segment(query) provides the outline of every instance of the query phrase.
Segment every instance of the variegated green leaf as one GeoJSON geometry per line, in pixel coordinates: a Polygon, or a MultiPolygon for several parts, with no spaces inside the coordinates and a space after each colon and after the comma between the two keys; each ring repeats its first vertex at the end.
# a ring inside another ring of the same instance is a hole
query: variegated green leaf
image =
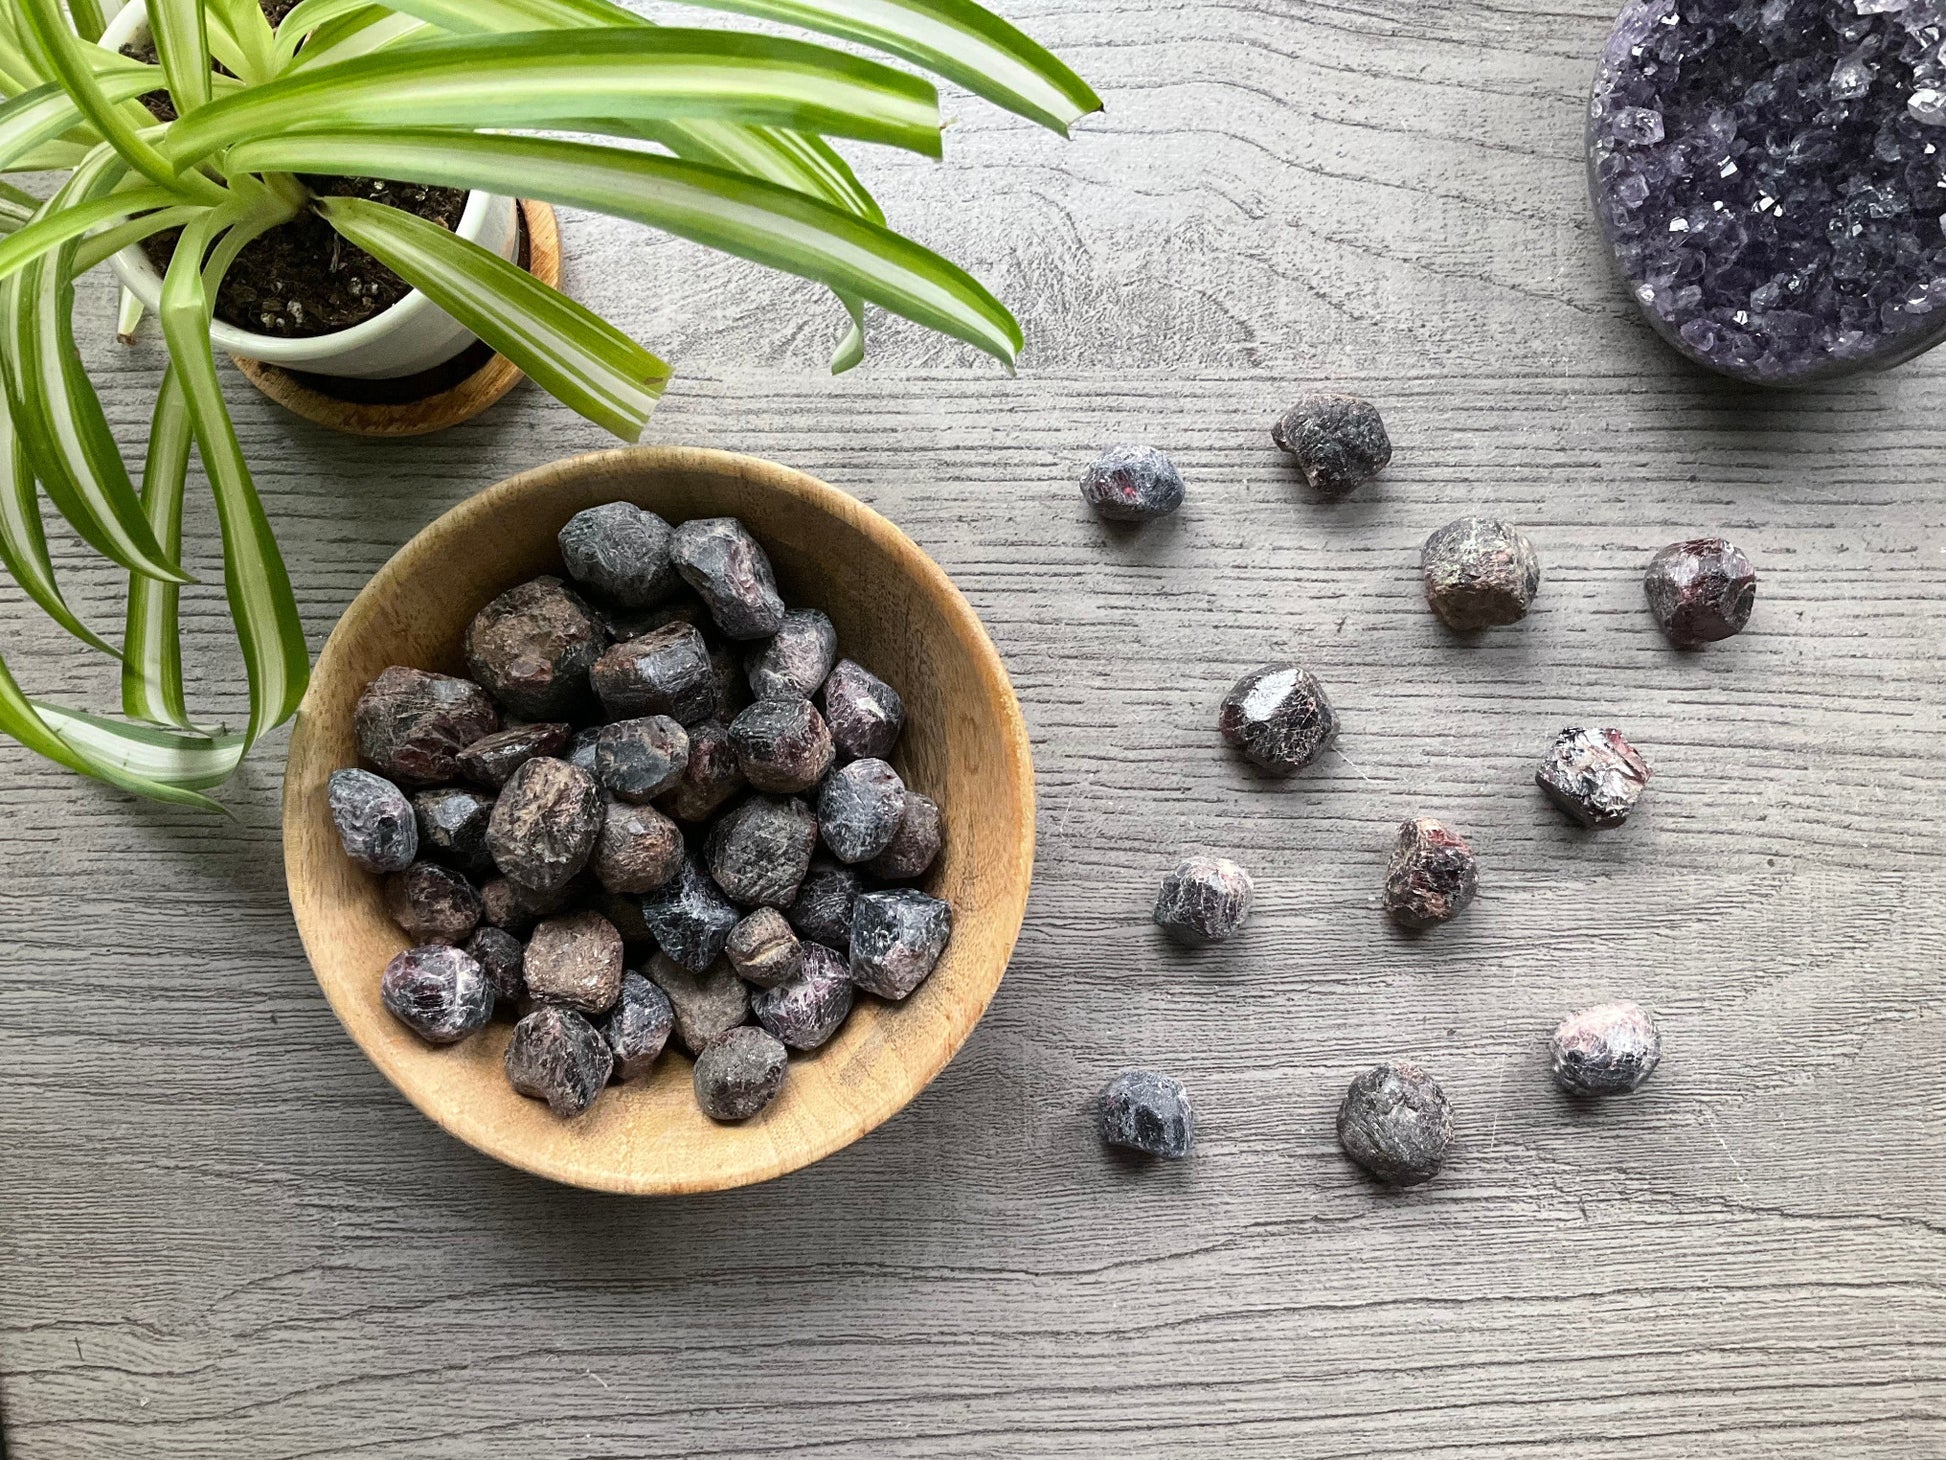
{"type": "Polygon", "coordinates": [[[606,321],[490,251],[410,213],[360,199],[324,197],[316,205],[335,229],[395,272],[524,371],[562,403],[627,440],[636,441],[668,379],[669,366],[606,321]]]}
{"type": "Polygon", "coordinates": [[[290,132],[355,127],[564,128],[652,124],[688,118],[791,127],[885,143],[932,155],[939,154],[937,97],[929,83],[884,65],[809,43],[739,33],[633,27],[554,34],[450,36],[287,75],[272,83],[239,91],[172,125],[162,150],[177,167],[188,166],[226,145],[290,132]]]}
{"type": "Polygon", "coordinates": [[[753,261],[825,283],[841,295],[859,298],[968,342],[1010,364],[1023,342],[1018,325],[994,296],[958,266],[891,231],[798,192],[685,161],[583,143],[529,137],[390,130],[293,133],[239,144],[229,156],[233,166],[250,169],[382,176],[422,183],[516,194],[631,219],[753,261]]]}
{"type": "MultiPolygon", "coordinates": [[[[135,574],[129,576],[121,685],[123,712],[132,718],[191,729],[183,687],[177,585],[135,574]]],[[[173,556],[181,555],[182,513],[188,462],[193,437],[185,402],[174,366],[164,372],[154,409],[143,478],[142,501],[149,521],[164,549],[173,556]]]]}
{"type": "Polygon", "coordinates": [[[221,210],[200,216],[185,229],[164,279],[159,316],[200,456],[216,502],[223,543],[226,593],[243,654],[250,687],[251,713],[246,739],[251,742],[295,711],[308,677],[309,654],[288,576],[240,448],[217,378],[209,337],[210,301],[201,260],[221,230],[241,220],[221,210]]]}
{"type": "Polygon", "coordinates": [[[115,657],[119,651],[83,623],[70,609],[59,587],[47,545],[33,472],[8,415],[0,410],[0,563],[26,595],[63,629],[91,647],[115,657]]]}

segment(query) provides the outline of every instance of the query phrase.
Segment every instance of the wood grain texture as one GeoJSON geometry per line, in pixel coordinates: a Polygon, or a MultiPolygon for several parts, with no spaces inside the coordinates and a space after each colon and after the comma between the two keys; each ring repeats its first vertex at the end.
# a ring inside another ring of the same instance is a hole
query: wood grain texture
{"type": "Polygon", "coordinates": [[[973,612],[939,567],[883,517],[813,478],[756,458],[721,452],[638,448],[586,454],[524,473],[460,505],[413,538],[351,603],[326,645],[292,729],[283,800],[285,864],[295,922],[320,984],[347,1031],[411,1102],[460,1140],[526,1171],[590,1189],[649,1196],[718,1191],[771,1179],[819,1160],[871,1131],[915,1097],[957,1052],[998,989],[1021,927],[1034,861],[1034,780],[1025,726],[1002,665],[973,612]],[[786,602],[826,613],[845,653],[902,689],[908,723],[891,757],[905,783],[940,805],[946,844],[922,885],[953,906],[952,939],[926,982],[900,1003],[862,997],[838,1033],[815,1051],[793,1057],[782,1093],[755,1119],[718,1126],[697,1107],[690,1058],[672,1050],[648,1076],[616,1086],[576,1120],[563,1121],[507,1084],[504,1061],[513,1026],[502,1020],[451,1048],[428,1047],[380,1005],[377,976],[408,942],[386,909],[382,883],[346,860],[326,802],[329,776],[358,759],[353,714],[366,685],[393,663],[464,675],[466,626],[499,593],[562,567],[556,536],[577,511],[629,499],[673,521],[734,516],[765,544],[786,602]]]}
{"type": "MultiPolygon", "coordinates": [[[[847,378],[821,373],[842,321],[816,291],[625,228],[563,214],[567,283],[678,366],[652,437],[787,461],[884,510],[951,573],[993,634],[1024,705],[1039,774],[1040,862],[1021,944],[997,1000],[953,1065],[899,1118],[818,1167],[743,1193],[650,1202],[575,1193],[502,1169],[411,1111],[345,1038],[309,977],[282,894],[274,745],[245,770],[233,826],[129,803],[0,747],[0,1394],[17,1460],[101,1457],[1169,1456],[1932,1460],[1946,1450],[1946,1149],[1939,818],[1946,787],[1946,357],[1806,395],[1758,395],[1697,376],[1650,339],[1613,283],[1587,220],[1579,148],[1585,89],[1612,8],[1370,0],[1023,0],[1003,7],[1093,80],[1110,107],[1065,145],[961,97],[944,166],[859,154],[896,224],[952,249],[1020,312],[1032,343],[1016,380],[920,333],[874,320],[873,357],[847,378]],[[1427,1061],[1456,1103],[1461,1145],[1437,1182],[1399,1197],[1372,1190],[1336,1151],[1330,1115],[1353,1073],[1391,1054],[1427,1061]],[[1465,512],[1502,513],[1530,531],[1547,570],[1535,613],[1518,629],[1460,643],[1423,608],[1416,551],[1430,530],[1465,512]],[[1315,666],[1344,714],[1342,750],[1287,784],[1257,778],[1217,744],[1214,707],[1237,673],[1281,653],[1315,666]],[[1764,576],[1750,630],[1697,656],[1664,647],[1642,608],[1640,574],[1656,547],[1706,529],[1740,541],[1764,576]],[[1313,502],[1267,439],[1274,412],[1311,384],[1372,395],[1398,446],[1393,470],[1345,504],[1313,502]],[[1638,1098],[1584,1111],[1552,1094],[1541,1042],[1567,1009],[1613,995],[1660,1009],[1668,1055],[1638,1098]],[[1617,834],[1575,832],[1531,788],[1531,765],[1553,731],[1584,718],[1620,724],[1658,772],[1637,816],[1617,834]],[[1482,897],[1456,924],[1415,941],[1389,929],[1376,902],[1395,824],[1414,812],[1450,819],[1482,854],[1482,897]],[[1103,1080],[1135,1063],[1181,1074],[1203,1116],[1195,1160],[1141,1172],[1097,1148],[1086,1107],[1103,1080]],[[1145,923],[1157,877],[1185,847],[1236,855],[1257,873],[1260,909],[1242,941],[1206,957],[1174,950],[1145,923]],[[1073,485],[1094,450],[1121,438],[1171,449],[1192,493],[1178,519],[1134,535],[1090,520],[1073,485]]],[[[233,391],[316,644],[373,570],[435,514],[509,472],[606,443],[526,388],[454,433],[375,446],[298,425],[233,391]]],[[[34,690],[112,702],[112,686],[37,626],[9,629],[9,657],[34,690]]],[[[234,661],[211,596],[188,595],[192,696],[235,718],[234,661]]],[[[134,450],[158,356],[97,344],[109,414],[134,450]]],[[[108,622],[116,584],[76,571],[75,600],[108,622]]],[[[113,299],[87,301],[106,342],[113,299]]]]}

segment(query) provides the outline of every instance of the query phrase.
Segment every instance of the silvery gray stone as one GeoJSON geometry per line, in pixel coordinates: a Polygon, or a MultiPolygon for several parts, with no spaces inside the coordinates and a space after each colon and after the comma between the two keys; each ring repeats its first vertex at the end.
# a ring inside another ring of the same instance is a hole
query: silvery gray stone
{"type": "Polygon", "coordinates": [[[818,837],[819,822],[802,800],[758,795],[747,798],[714,825],[706,842],[706,856],[712,879],[730,899],[746,906],[784,907],[791,903],[808,868],[818,837]]]}
{"type": "Polygon", "coordinates": [[[1317,678],[1293,663],[1267,665],[1242,677],[1226,695],[1219,712],[1219,730],[1225,739],[1255,765],[1280,774],[1289,774],[1308,766],[1334,741],[1339,729],[1338,717],[1317,678]]]}
{"type": "Polygon", "coordinates": [[[678,620],[636,638],[612,646],[595,662],[589,677],[607,718],[613,720],[665,714],[687,726],[718,713],[719,697],[717,677],[708,646],[699,629],[678,620]]]}
{"type": "Polygon", "coordinates": [[[838,640],[835,628],[826,614],[816,610],[789,610],[775,636],[768,643],[750,653],[745,662],[750,692],[758,699],[777,697],[809,699],[826,680],[835,662],[838,640]]]}
{"type": "Polygon", "coordinates": [[[888,757],[897,741],[905,719],[904,701],[890,685],[850,659],[841,659],[827,678],[818,697],[835,746],[850,757],[888,757]]]}
{"type": "Polygon", "coordinates": [[[476,891],[464,876],[449,868],[423,860],[386,878],[385,899],[388,913],[416,944],[464,944],[480,920],[482,907],[476,891]]]}
{"type": "Polygon", "coordinates": [[[672,1006],[676,1036],[685,1049],[695,1055],[720,1033],[743,1024],[749,1015],[748,990],[726,961],[718,961],[702,973],[693,972],[659,952],[651,960],[647,970],[648,979],[666,994],[672,1006]]]}
{"type": "Polygon", "coordinates": [[[665,714],[613,722],[601,728],[596,740],[596,777],[614,798],[634,804],[646,804],[680,782],[689,760],[689,737],[680,723],[665,714]]]}
{"type": "Polygon", "coordinates": [[[1109,447],[1091,464],[1081,479],[1080,490],[1085,503],[1102,519],[1124,522],[1146,522],[1171,515],[1181,507],[1185,496],[1184,481],[1170,457],[1150,446],[1123,444],[1109,447]]]}
{"type": "Polygon", "coordinates": [[[925,795],[906,790],[897,830],[884,850],[866,864],[865,871],[875,877],[889,881],[909,880],[922,876],[935,861],[943,845],[943,823],[938,805],[925,795]]]}
{"type": "Polygon", "coordinates": [[[503,1061],[510,1084],[524,1096],[545,1100],[555,1115],[568,1119],[586,1111],[608,1082],[613,1068],[613,1051],[599,1030],[583,1014],[548,1004],[529,1013],[517,1023],[503,1061]]]}
{"type": "Polygon", "coordinates": [[[1448,626],[1460,632],[1513,624],[1526,616],[1541,583],[1541,565],[1532,543],[1521,531],[1501,521],[1479,518],[1463,518],[1446,525],[1428,537],[1422,551],[1422,572],[1427,602],[1448,626]]]}
{"type": "Polygon", "coordinates": [[[794,794],[815,788],[829,770],[835,757],[833,738],[823,718],[808,700],[775,698],[758,701],[740,713],[729,725],[729,739],[745,779],[754,789],[780,794],[794,794]]]}
{"type": "Polygon", "coordinates": [[[665,519],[630,502],[616,501],[579,512],[567,522],[557,536],[568,574],[623,607],[640,608],[657,604],[680,585],[670,554],[672,531],[665,519]]]}
{"type": "Polygon", "coordinates": [[[796,976],[776,987],[759,989],[751,997],[751,1009],[760,1024],[782,1043],[800,1051],[819,1048],[839,1029],[851,1010],[854,988],[845,959],[831,949],[813,943],[804,948],[801,969],[796,976]]]}
{"type": "Polygon", "coordinates": [[[571,719],[587,705],[589,671],[607,646],[607,636],[588,606],[558,579],[543,576],[505,591],[479,612],[467,627],[464,647],[469,673],[511,713],[528,720],[558,721],[571,719]]]}
{"type": "Polygon", "coordinates": [[[1248,872],[1232,860],[1206,856],[1186,856],[1164,877],[1153,910],[1153,920],[1178,941],[1189,945],[1205,945],[1223,942],[1242,928],[1252,910],[1253,884],[1248,872]]]}
{"type": "Polygon", "coordinates": [[[788,1055],[783,1045],[764,1029],[746,1026],[727,1031],[712,1041],[698,1056],[693,1074],[693,1087],[699,1105],[711,1119],[721,1122],[744,1121],[760,1113],[778,1096],[787,1075],[788,1055]]]}
{"type": "Polygon", "coordinates": [[[818,804],[818,822],[825,844],[840,861],[855,864],[875,858],[893,842],[906,809],[906,793],[903,781],[889,763],[875,757],[852,761],[832,772],[824,781],[818,804]]]}
{"type": "Polygon", "coordinates": [[[381,976],[381,1000],[384,1007],[426,1041],[441,1045],[454,1043],[482,1027],[492,1017],[493,995],[482,968],[472,957],[454,946],[442,944],[409,948],[392,959],[381,976]]]}
{"type": "Polygon", "coordinates": [[[737,974],[747,982],[760,988],[772,988],[788,982],[800,972],[804,961],[804,948],[797,935],[781,912],[771,907],[761,907],[742,919],[732,931],[726,945],[726,955],[737,974]]]}
{"type": "Polygon", "coordinates": [[[615,1056],[615,1078],[626,1081],[649,1073],[663,1051],[674,1027],[673,1005],[665,992],[639,973],[629,972],[624,976],[620,997],[602,1032],[615,1056]]]}
{"type": "Polygon", "coordinates": [[[1644,759],[1616,728],[1564,728],[1548,751],[1536,773],[1536,783],[1556,806],[1582,826],[1607,828],[1621,825],[1633,810],[1652,774],[1644,759]]]}
{"type": "Polygon", "coordinates": [[[1120,1074],[1101,1091],[1097,1105],[1097,1125],[1103,1140],[1109,1144],[1154,1156],[1179,1159],[1190,1155],[1194,1136],[1194,1112],[1185,1088],[1173,1077],[1155,1072],[1138,1070],[1120,1074]]]}
{"type": "Polygon", "coordinates": [[[1339,1110],[1337,1127],[1340,1144],[1348,1156],[1375,1178],[1391,1186],[1414,1186],[1430,1180],[1439,1170],[1454,1138],[1454,1120],[1446,1096],[1430,1075],[1415,1063],[1401,1061],[1384,1063],[1353,1079],[1339,1110]]]}
{"type": "Polygon", "coordinates": [[[414,807],[397,785],[363,769],[343,769],[329,777],[327,799],[331,818],[347,856],[359,865],[378,874],[399,871],[410,865],[418,854],[418,831],[414,807]]]}
{"type": "Polygon", "coordinates": [[[859,894],[852,919],[850,966],[853,982],[867,991],[888,999],[903,1000],[931,974],[949,940],[952,928],[952,909],[947,903],[910,888],[897,888],[859,894]]]}
{"type": "Polygon", "coordinates": [[[678,964],[696,973],[708,969],[720,957],[729,935],[742,916],[741,910],[722,893],[699,858],[688,854],[675,877],[642,897],[642,915],[660,950],[678,964]]]}
{"type": "Polygon", "coordinates": [[[1654,1017],[1639,1004],[1629,1001],[1617,1001],[1589,1008],[1566,1018],[1555,1030],[1550,1047],[1552,1073],[1559,1087],[1571,1095],[1596,1097],[1631,1093],[1647,1080],[1659,1064],[1663,1045],[1654,1017]]]}
{"type": "Polygon", "coordinates": [[[760,545],[735,518],[692,519],[676,529],[672,544],[672,555],[680,574],[705,602],[719,630],[733,640],[765,639],[779,632],[786,610],[777,589],[769,560],[760,545]]]}
{"type": "Polygon", "coordinates": [[[538,756],[520,766],[506,784],[494,806],[487,833],[487,846],[499,871],[538,904],[558,893],[587,865],[600,829],[602,801],[594,777],[566,761],[538,756]]]}
{"type": "Polygon", "coordinates": [[[495,868],[486,842],[495,799],[470,788],[450,787],[416,792],[412,798],[421,856],[447,864],[471,876],[490,875],[495,868]]]}

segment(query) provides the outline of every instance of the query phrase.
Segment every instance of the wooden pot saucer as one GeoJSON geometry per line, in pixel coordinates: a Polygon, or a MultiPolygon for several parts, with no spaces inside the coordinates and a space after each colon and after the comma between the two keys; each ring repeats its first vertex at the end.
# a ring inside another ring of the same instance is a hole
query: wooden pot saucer
{"type": "MultiPolygon", "coordinates": [[[[440,431],[474,417],[496,403],[524,376],[508,359],[478,341],[452,360],[429,371],[397,379],[369,380],[311,374],[240,357],[231,357],[246,378],[271,400],[309,421],[341,432],[368,437],[405,437],[440,431]]],[[[562,270],[556,215],[548,204],[523,200],[518,203],[521,221],[519,264],[544,283],[558,288],[562,270]]]]}

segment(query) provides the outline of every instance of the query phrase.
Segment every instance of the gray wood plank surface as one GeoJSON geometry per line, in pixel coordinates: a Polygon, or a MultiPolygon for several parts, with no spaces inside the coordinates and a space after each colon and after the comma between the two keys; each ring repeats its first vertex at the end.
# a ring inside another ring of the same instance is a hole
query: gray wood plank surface
{"type": "MultiPolygon", "coordinates": [[[[749,450],[810,470],[889,512],[954,575],[988,623],[1022,694],[1040,769],[1042,858],[1015,967],[960,1059],[900,1118],[817,1168],[741,1194],[654,1203],[581,1195],[494,1166],[420,1119],[344,1039],[306,971],[282,892],[276,802],[281,744],[264,747],[234,788],[235,824],[129,802],[0,746],[0,1402],[14,1457],[917,1455],[1923,1457],[1946,1455],[1946,1098],[1941,1097],[1946,365],[1795,396],[1762,396],[1697,377],[1652,343],[1606,274],[1581,193],[1580,111],[1608,0],[1545,7],[1394,0],[1021,0],[1005,8],[1093,79],[1110,106],[1066,144],[960,96],[946,163],[865,158],[895,223],[953,251],[1017,308],[1032,343],[1013,380],[950,343],[883,322],[867,366],[835,382],[821,368],[841,324],[816,291],[602,220],[564,217],[569,284],[679,365],[651,439],[749,450]],[[1375,1191],[1337,1153],[1330,1117],[1351,1074],[1394,1054],[1428,1062],[1455,1100],[1463,1143],[1437,1183],[1403,1196],[1375,1191]],[[1479,510],[1525,524],[1548,570],[1536,611],[1520,628],[1462,643],[1424,611],[1417,544],[1449,517],[1479,510]],[[1235,674],[1282,654],[1315,666],[1343,711],[1342,751],[1288,784],[1256,778],[1215,743],[1214,706],[1235,674]],[[1639,572],[1658,545],[1708,529],[1734,535],[1764,574],[1751,630],[1698,656],[1664,647],[1640,604],[1639,572]],[[1312,383],[1359,389],[1386,411],[1398,457],[1382,483],[1335,507],[1312,501],[1267,441],[1274,411],[1312,383]],[[1639,1098],[1589,1111],[1553,1094],[1540,1044],[1569,1007],[1620,994],[1661,1010],[1668,1059],[1639,1098]],[[1528,783],[1533,759],[1564,722],[1620,724],[1658,771],[1638,817],[1612,835],[1570,830],[1528,783]],[[1461,922],[1416,941],[1389,930],[1375,900],[1392,827],[1419,812],[1449,817],[1482,851],[1483,896],[1461,922]],[[1131,1063],[1179,1072],[1204,1117],[1194,1161],[1141,1172],[1104,1157],[1087,1124],[1095,1088],[1131,1063]],[[1156,877],[1186,847],[1237,855],[1257,872],[1261,910],[1239,944],[1193,958],[1162,944],[1145,920],[1156,877]],[[1095,448],[1125,438],[1172,450],[1191,483],[1184,513],[1139,535],[1105,529],[1081,512],[1072,483],[1095,448]]],[[[240,419],[316,642],[371,571],[430,517],[501,475],[603,442],[530,389],[446,436],[381,447],[286,420],[234,381],[240,419]]],[[[107,701],[109,686],[7,595],[5,652],[34,691],[107,701]]],[[[112,419],[139,451],[158,350],[92,344],[112,419]]],[[[213,598],[189,596],[193,694],[234,715],[234,660],[213,598]]],[[[118,585],[64,547],[83,606],[108,621],[118,585]]]]}

